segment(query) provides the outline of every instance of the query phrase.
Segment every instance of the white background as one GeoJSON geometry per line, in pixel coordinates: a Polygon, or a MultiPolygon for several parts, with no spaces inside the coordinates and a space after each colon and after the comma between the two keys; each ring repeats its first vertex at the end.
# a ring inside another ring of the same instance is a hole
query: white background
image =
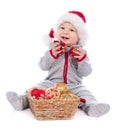
{"type": "Polygon", "coordinates": [[[119,60],[120,50],[120,25],[119,4],[119,0],[59,0],[61,1],[53,0],[42,0],[44,1],[36,0],[1,0],[0,3],[0,118],[1,122],[0,125],[0,129],[13,129],[11,130],[32,129],[38,130],[42,129],[45,130],[49,129],[53,130],[60,129],[67,129],[71,130],[76,129],[82,129],[86,130],[90,129],[95,130],[95,129],[99,130],[112,129],[119,130],[120,126],[118,123],[118,119],[120,115],[120,96],[119,92],[120,80],[120,64],[119,60]],[[70,10],[77,10],[82,11],[85,15],[88,23],[86,23],[90,37],[87,43],[86,48],[88,52],[90,60],[93,70],[92,74],[83,80],[83,82],[88,89],[96,96],[99,102],[105,102],[110,104],[111,108],[110,112],[104,116],[97,118],[89,117],[79,110],[78,111],[75,116],[72,120],[60,121],[38,121],[34,119],[32,114],[30,110],[20,111],[15,111],[8,102],[5,95],[7,91],[14,91],[21,95],[25,90],[33,86],[44,79],[47,73],[40,70],[37,63],[38,63],[39,58],[43,55],[47,48],[44,44],[42,40],[42,36],[49,33],[50,30],[54,25],[58,17],[70,10]]]}

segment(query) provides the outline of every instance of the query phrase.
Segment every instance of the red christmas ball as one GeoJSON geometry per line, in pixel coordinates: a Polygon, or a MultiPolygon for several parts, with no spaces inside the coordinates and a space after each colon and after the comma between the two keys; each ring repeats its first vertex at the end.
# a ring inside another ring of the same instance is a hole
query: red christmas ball
{"type": "Polygon", "coordinates": [[[39,89],[39,91],[40,97],[44,97],[45,95],[45,91],[41,89],[39,89]]]}
{"type": "Polygon", "coordinates": [[[67,50],[67,46],[64,42],[60,42],[60,47],[61,45],[60,50],[66,51],[67,50]]]}
{"type": "Polygon", "coordinates": [[[35,88],[31,90],[31,96],[36,97],[34,98],[38,98],[42,96],[45,96],[45,91],[41,89],[35,88]]]}
{"type": "Polygon", "coordinates": [[[75,49],[77,48],[71,48],[69,52],[69,53],[71,57],[78,56],[79,56],[76,52],[75,54],[75,49]]]}
{"type": "Polygon", "coordinates": [[[64,47],[67,45],[63,42],[60,42],[60,45],[64,47]]]}

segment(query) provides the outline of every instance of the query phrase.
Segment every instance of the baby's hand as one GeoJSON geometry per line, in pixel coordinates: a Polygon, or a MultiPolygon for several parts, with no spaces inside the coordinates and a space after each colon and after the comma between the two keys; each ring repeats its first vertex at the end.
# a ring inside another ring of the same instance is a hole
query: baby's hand
{"type": "Polygon", "coordinates": [[[66,46],[62,44],[64,43],[62,43],[58,42],[56,43],[55,43],[52,49],[52,53],[56,58],[57,56],[57,55],[65,52],[66,50],[66,46]]]}
{"type": "Polygon", "coordinates": [[[71,48],[70,52],[70,56],[79,60],[80,60],[86,55],[85,51],[81,48],[75,47],[76,48],[71,48]]]}

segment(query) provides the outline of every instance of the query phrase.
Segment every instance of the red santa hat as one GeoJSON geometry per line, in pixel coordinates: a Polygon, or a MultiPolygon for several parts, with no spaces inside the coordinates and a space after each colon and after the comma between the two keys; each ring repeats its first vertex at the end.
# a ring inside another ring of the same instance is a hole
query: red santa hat
{"type": "Polygon", "coordinates": [[[85,22],[86,24],[86,19],[84,15],[82,15],[84,14],[78,11],[70,11],[68,12],[62,16],[60,17],[56,23],[55,27],[52,28],[49,33],[49,38],[45,41],[49,43],[48,44],[53,41],[51,40],[54,39],[57,33],[58,28],[61,24],[65,22],[69,22],[77,29],[80,41],[79,42],[80,45],[83,46],[88,38],[88,34],[87,32],[85,22]]]}

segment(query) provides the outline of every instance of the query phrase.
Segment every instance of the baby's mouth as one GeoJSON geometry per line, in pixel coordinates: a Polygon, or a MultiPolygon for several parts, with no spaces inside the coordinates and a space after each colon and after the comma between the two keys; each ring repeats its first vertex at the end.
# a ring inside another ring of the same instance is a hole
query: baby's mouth
{"type": "Polygon", "coordinates": [[[60,37],[64,40],[68,40],[69,38],[70,37],[62,36],[60,37]]]}

